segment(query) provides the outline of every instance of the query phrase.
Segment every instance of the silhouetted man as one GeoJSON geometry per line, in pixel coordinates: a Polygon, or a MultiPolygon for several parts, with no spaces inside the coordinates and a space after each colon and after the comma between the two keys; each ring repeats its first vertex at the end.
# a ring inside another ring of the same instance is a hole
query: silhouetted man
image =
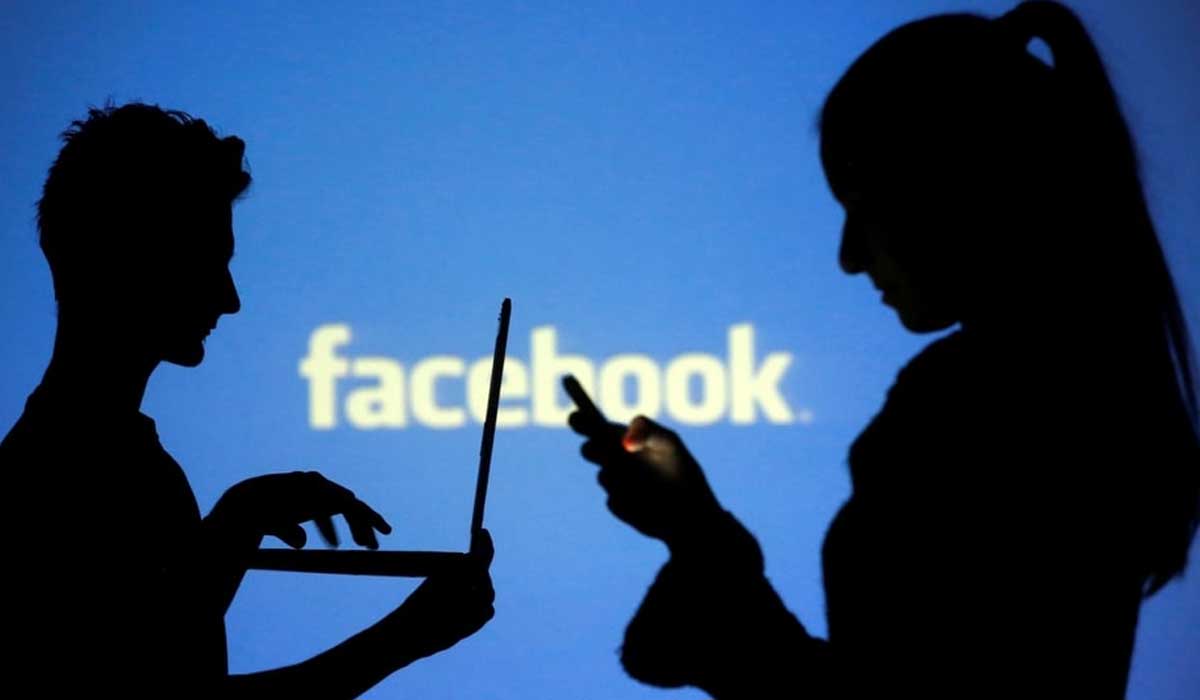
{"type": "Polygon", "coordinates": [[[491,541],[486,535],[473,545],[480,554],[478,567],[428,579],[403,605],[376,624],[325,653],[293,666],[245,676],[228,676],[223,616],[245,572],[245,558],[269,534],[298,547],[305,542],[301,523],[313,519],[326,539],[335,539],[331,517],[343,515],[358,545],[377,547],[376,532],[391,531],[384,519],[349,491],[312,471],[270,475],[244,481],[227,491],[204,519],[183,471],[159,443],[153,421],[139,411],[148,378],[161,361],[192,367],[203,361],[205,340],[221,316],[238,312],[240,301],[228,266],[233,253],[232,204],[251,182],[242,167],[244,142],[234,137],[218,138],[204,121],[144,104],[131,104],[94,110],[63,134],[65,145],[50,170],[38,208],[40,243],[52,271],[59,322],[51,362],[18,421],[0,446],[0,466],[9,484],[6,529],[18,543],[8,564],[10,616],[6,629],[10,682],[30,695],[139,697],[236,696],[354,697],[411,661],[443,650],[479,629],[492,616],[491,541]]]}

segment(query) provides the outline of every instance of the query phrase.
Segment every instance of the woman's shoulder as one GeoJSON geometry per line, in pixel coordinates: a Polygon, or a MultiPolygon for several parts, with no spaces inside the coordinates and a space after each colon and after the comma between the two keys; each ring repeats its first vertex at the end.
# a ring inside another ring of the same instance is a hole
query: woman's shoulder
{"type": "Polygon", "coordinates": [[[958,329],[929,343],[899,370],[879,411],[851,445],[849,462],[855,485],[882,480],[902,479],[905,483],[921,483],[920,474],[939,480],[952,474],[961,479],[986,464],[1009,463],[1003,473],[1016,477],[1011,465],[1016,455],[1049,454],[1071,440],[1070,427],[1092,408],[1083,404],[1055,368],[1057,363],[1038,347],[1021,338],[990,339],[972,336],[958,329]]]}
{"type": "Polygon", "coordinates": [[[956,330],[931,342],[904,364],[898,372],[891,389],[917,382],[936,380],[944,378],[946,374],[962,367],[966,345],[962,330],[956,330]]]}
{"type": "Polygon", "coordinates": [[[898,372],[888,392],[888,397],[909,398],[925,402],[939,401],[952,408],[963,408],[979,403],[992,406],[1014,403],[1025,405],[1024,415],[1051,401],[1080,399],[1078,386],[1071,382],[1071,377],[1079,375],[1085,358],[1067,355],[1068,344],[1052,336],[1015,332],[1005,334],[970,332],[960,328],[931,342],[907,362],[898,372]]]}

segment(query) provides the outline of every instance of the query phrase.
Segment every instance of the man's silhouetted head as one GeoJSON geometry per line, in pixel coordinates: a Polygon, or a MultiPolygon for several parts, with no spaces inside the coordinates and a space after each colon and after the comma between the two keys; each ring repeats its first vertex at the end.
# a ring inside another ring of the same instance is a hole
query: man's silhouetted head
{"type": "Polygon", "coordinates": [[[178,111],[133,102],[123,106],[89,110],[88,119],[73,122],[63,135],[64,145],[49,172],[38,207],[39,242],[51,269],[61,324],[65,322],[99,331],[96,343],[131,342],[157,359],[193,367],[203,359],[203,340],[222,314],[236,312],[241,305],[227,265],[233,252],[232,203],[248,186],[251,178],[243,168],[244,143],[236,137],[219,138],[205,122],[178,111]]]}

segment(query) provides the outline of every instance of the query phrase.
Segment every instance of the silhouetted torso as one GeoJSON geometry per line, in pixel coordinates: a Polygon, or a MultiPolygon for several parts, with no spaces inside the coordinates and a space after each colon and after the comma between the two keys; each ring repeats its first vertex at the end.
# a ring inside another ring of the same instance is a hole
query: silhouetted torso
{"type": "Polygon", "coordinates": [[[82,392],[52,395],[41,387],[30,396],[24,413],[0,446],[0,461],[14,504],[5,514],[6,530],[17,542],[16,559],[6,567],[20,592],[11,625],[6,626],[7,648],[16,650],[13,669],[31,683],[55,695],[66,689],[78,692],[120,688],[128,695],[174,697],[201,692],[226,674],[223,611],[214,609],[204,592],[203,555],[198,546],[201,521],[197,503],[181,468],[160,445],[153,420],[140,413],[115,414],[82,392]]]}
{"type": "Polygon", "coordinates": [[[882,409],[852,445],[849,460],[853,491],[828,530],[822,552],[829,640],[812,638],[786,609],[764,576],[762,558],[752,537],[730,516],[712,524],[694,551],[677,551],[661,572],[627,631],[622,661],[633,676],[658,685],[696,684],[721,697],[754,697],[756,693],[801,697],[1123,697],[1144,577],[1137,562],[1139,521],[1145,517],[1144,497],[1129,476],[1145,458],[1155,418],[1145,397],[1105,380],[1102,361],[1088,371],[1050,338],[1027,333],[1001,342],[958,331],[931,344],[901,371],[882,409]]]}

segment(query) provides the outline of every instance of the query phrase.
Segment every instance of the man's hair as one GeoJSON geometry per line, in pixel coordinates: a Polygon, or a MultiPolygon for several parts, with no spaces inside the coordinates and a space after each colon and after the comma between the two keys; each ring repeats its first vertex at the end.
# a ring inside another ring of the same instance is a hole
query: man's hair
{"type": "Polygon", "coordinates": [[[136,102],[117,107],[89,108],[87,120],[75,120],[61,136],[64,143],[45,180],[37,216],[40,245],[50,266],[56,298],[60,305],[81,293],[86,294],[97,274],[118,274],[124,263],[140,259],[161,247],[178,245],[182,227],[197,204],[233,201],[247,189],[252,179],[243,166],[244,142],[234,136],[219,138],[205,121],[176,110],[136,102]]]}

